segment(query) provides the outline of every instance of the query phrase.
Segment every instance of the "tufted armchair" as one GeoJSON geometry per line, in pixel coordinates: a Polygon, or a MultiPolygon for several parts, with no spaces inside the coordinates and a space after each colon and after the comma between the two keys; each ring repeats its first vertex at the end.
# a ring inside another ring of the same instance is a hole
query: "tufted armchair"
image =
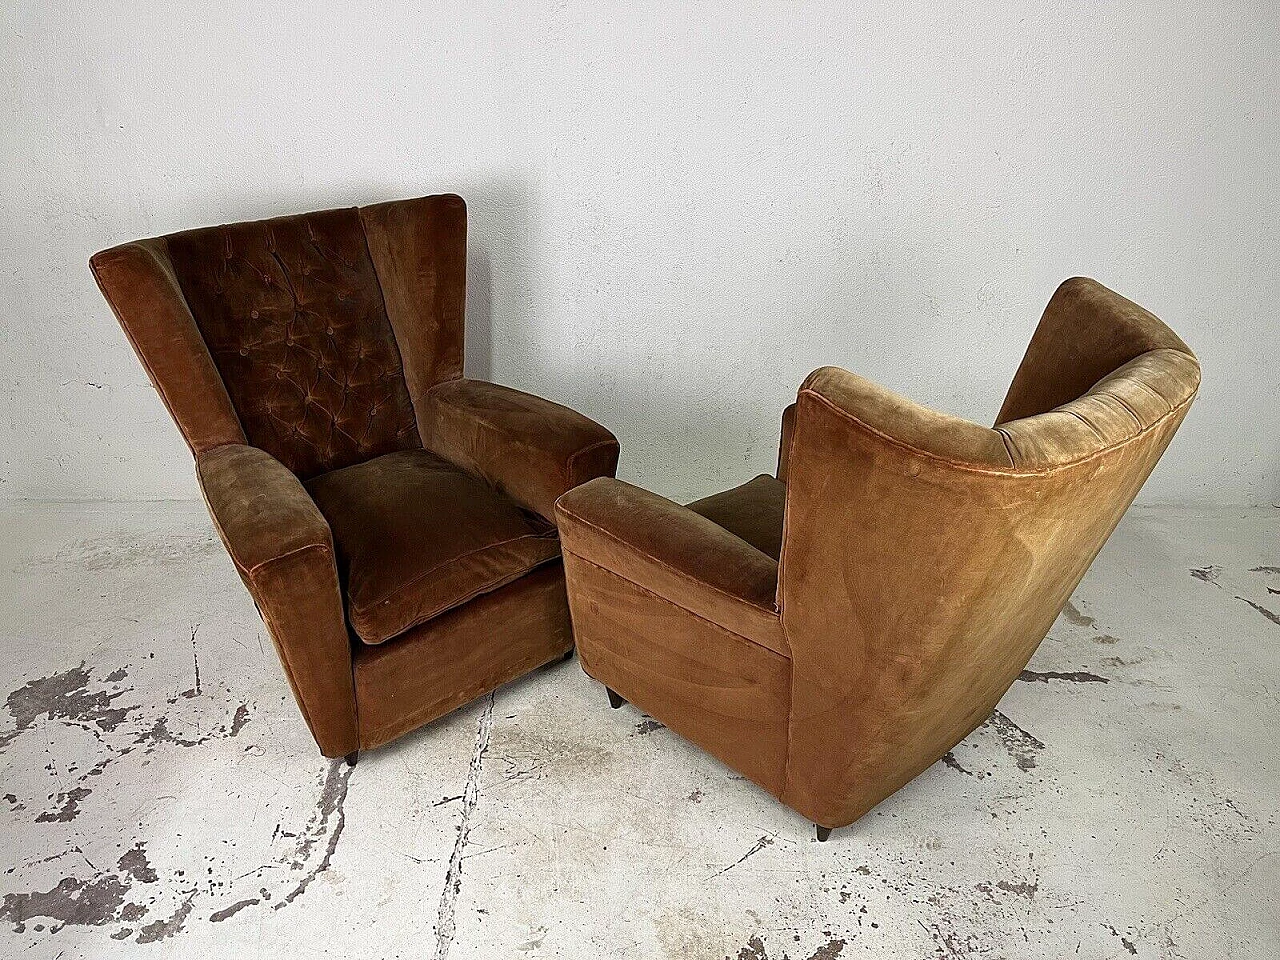
{"type": "Polygon", "coordinates": [[[1063,283],[1046,309],[992,429],[934,412],[836,367],[812,372],[783,416],[778,472],[684,507],[614,479],[596,479],[562,496],[557,507],[579,658],[586,673],[607,685],[612,706],[632,701],[817,824],[819,839],[855,820],[940,758],[986,719],[1027,662],[1174,435],[1198,389],[1200,368],[1189,348],[1154,315],[1089,279],[1063,283]]]}
{"type": "Polygon", "coordinates": [[[358,750],[378,746],[573,650],[552,504],[565,489],[615,471],[619,446],[609,431],[567,408],[508,388],[462,378],[467,215],[461,197],[446,195],[189,231],[114,247],[92,257],[91,270],[189,446],[215,526],[264,619],[299,707],[323,755],[354,760],[358,750]]]}

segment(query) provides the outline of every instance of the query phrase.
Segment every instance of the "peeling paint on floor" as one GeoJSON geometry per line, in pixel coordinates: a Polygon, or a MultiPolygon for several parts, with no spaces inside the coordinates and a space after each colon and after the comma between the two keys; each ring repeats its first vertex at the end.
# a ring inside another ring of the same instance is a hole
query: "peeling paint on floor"
{"type": "Polygon", "coordinates": [[[7,655],[0,664],[0,956],[44,958],[181,957],[602,957],[761,960],[1036,957],[1273,958],[1280,950],[1280,752],[1273,732],[1280,723],[1280,524],[1274,511],[1132,511],[1031,663],[988,720],[930,770],[853,826],[815,843],[812,826],[630,704],[616,711],[575,661],[535,674],[349,766],[319,757],[282,678],[270,641],[199,505],[19,505],[0,507],[10,537],[0,545],[0,566],[12,588],[0,597],[7,655]]]}

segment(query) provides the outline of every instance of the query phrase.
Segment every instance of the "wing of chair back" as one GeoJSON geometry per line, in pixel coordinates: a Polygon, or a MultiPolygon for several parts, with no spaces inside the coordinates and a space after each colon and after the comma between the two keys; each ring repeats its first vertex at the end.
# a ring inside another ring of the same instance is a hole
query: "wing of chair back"
{"type": "Polygon", "coordinates": [[[785,802],[822,826],[845,826],[929,766],[987,717],[1029,659],[1178,427],[1199,385],[1199,367],[1190,351],[1154,317],[1093,281],[1072,280],[1056,293],[1010,391],[999,428],[990,429],[927,409],[844,370],[817,369],[800,388],[784,464],[788,484],[778,601],[794,667],[785,802]]]}
{"type": "Polygon", "coordinates": [[[1040,414],[1081,397],[1100,380],[1142,354],[1157,349],[1172,349],[1194,357],[1189,347],[1158,318],[1145,309],[1088,278],[1073,278],[1062,283],[1048,304],[1009,389],[995,424],[1040,414]]]}
{"type": "Polygon", "coordinates": [[[360,212],[399,344],[423,446],[480,476],[528,508],[554,522],[553,502],[561,493],[592,477],[614,474],[620,451],[615,437],[590,419],[561,405],[500,385],[462,378],[466,240],[465,206],[460,197],[448,196],[362,207],[360,212]],[[420,322],[419,316],[443,318],[441,322],[420,322]]]}

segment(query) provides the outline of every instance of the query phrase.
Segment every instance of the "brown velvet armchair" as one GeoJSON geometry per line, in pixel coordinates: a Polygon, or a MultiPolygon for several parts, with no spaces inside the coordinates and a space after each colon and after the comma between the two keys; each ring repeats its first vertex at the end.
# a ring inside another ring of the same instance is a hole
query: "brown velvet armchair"
{"type": "Polygon", "coordinates": [[[94,275],[191,450],[215,526],[262,615],[304,717],[323,755],[349,760],[573,650],[553,511],[554,500],[568,488],[615,471],[619,446],[609,431],[570,409],[511,389],[462,378],[466,257],[466,209],[461,197],[446,195],[189,231],[117,246],[91,258],[94,275]]]}
{"type": "Polygon", "coordinates": [[[1189,348],[1155,316],[1090,279],[1064,282],[1051,300],[1018,370],[994,429],[934,412],[836,367],[823,367],[809,376],[784,414],[778,472],[684,507],[614,479],[596,479],[562,496],[557,505],[576,640],[583,669],[607,686],[614,707],[629,699],[817,824],[819,839],[852,822],[936,761],[984,721],[1028,661],[1182,422],[1199,385],[1199,364],[1189,348]]]}

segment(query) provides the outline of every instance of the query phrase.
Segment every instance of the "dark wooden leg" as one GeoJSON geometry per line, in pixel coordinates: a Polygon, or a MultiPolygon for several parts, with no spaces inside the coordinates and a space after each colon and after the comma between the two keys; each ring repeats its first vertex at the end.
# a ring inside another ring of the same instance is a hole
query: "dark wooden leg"
{"type": "Polygon", "coordinates": [[[827,841],[832,831],[832,829],[815,824],[817,841],[819,842],[823,842],[827,841]]]}
{"type": "Polygon", "coordinates": [[[561,662],[567,662],[572,660],[575,652],[575,648],[571,647],[563,656],[561,659],[561,662]]]}
{"type": "Polygon", "coordinates": [[[357,763],[359,755],[359,751],[357,750],[351,752],[345,756],[345,760],[349,767],[354,767],[357,763]]]}
{"type": "Polygon", "coordinates": [[[616,709],[621,707],[628,702],[627,701],[610,688],[606,687],[611,708],[616,709]]]}

